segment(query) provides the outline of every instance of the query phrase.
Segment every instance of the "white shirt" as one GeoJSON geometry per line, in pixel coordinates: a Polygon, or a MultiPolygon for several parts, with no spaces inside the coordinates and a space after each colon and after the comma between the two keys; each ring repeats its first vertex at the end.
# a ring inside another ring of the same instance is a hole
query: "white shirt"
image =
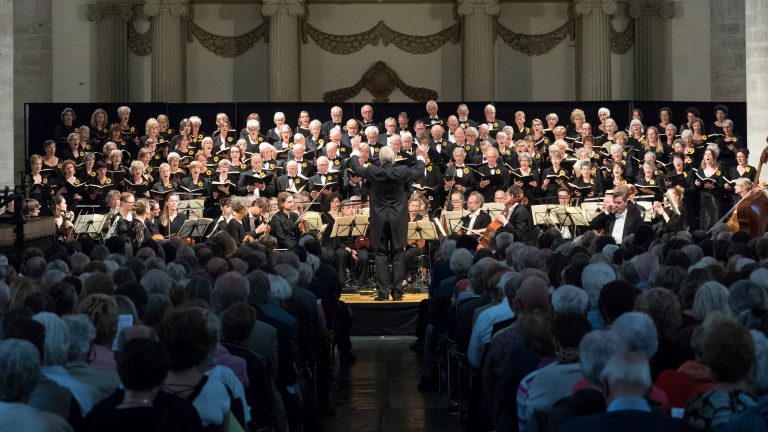
{"type": "Polygon", "coordinates": [[[471,214],[468,226],[468,230],[469,230],[473,229],[476,219],[479,216],[481,209],[478,210],[471,214]]]}
{"type": "Polygon", "coordinates": [[[626,217],[628,212],[627,208],[622,214],[616,214],[615,218],[615,223],[613,229],[612,234],[617,244],[621,244],[623,239],[623,234],[624,228],[626,221],[626,217]]]}

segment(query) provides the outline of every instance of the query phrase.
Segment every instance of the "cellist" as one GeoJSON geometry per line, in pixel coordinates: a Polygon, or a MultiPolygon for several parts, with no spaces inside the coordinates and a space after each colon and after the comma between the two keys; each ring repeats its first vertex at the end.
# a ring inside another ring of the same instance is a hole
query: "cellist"
{"type": "Polygon", "coordinates": [[[525,195],[522,189],[516,185],[512,185],[507,191],[508,200],[506,206],[506,211],[500,212],[495,219],[502,225],[499,231],[509,232],[514,236],[514,240],[520,242],[527,242],[531,240],[530,236],[533,227],[532,216],[529,210],[524,205],[525,195]]]}

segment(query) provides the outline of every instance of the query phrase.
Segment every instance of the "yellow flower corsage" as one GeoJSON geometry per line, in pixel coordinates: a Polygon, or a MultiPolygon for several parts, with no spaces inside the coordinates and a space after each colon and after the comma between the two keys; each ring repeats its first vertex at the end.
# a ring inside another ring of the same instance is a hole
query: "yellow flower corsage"
{"type": "Polygon", "coordinates": [[[565,175],[565,171],[564,170],[560,170],[559,173],[559,175],[565,175]]]}
{"type": "Polygon", "coordinates": [[[599,159],[599,153],[598,155],[597,153],[593,155],[593,158],[598,159],[599,159]]]}
{"type": "Polygon", "coordinates": [[[213,159],[214,162],[218,162],[219,161],[219,157],[218,156],[214,156],[213,159]]]}
{"type": "Polygon", "coordinates": [[[212,171],[210,170],[206,170],[206,175],[210,176],[212,173],[212,171]]]}
{"type": "Polygon", "coordinates": [[[74,184],[77,185],[81,184],[80,183],[80,180],[78,179],[76,179],[74,184]]]}
{"type": "Polygon", "coordinates": [[[650,185],[655,185],[655,180],[653,179],[652,178],[649,182],[650,185]]]}
{"type": "Polygon", "coordinates": [[[106,180],[106,184],[110,184],[112,183],[112,179],[108,178],[106,180]]]}
{"type": "Polygon", "coordinates": [[[229,136],[228,138],[227,136],[227,141],[231,143],[233,141],[233,137],[229,136]]]}
{"type": "Polygon", "coordinates": [[[684,178],[687,178],[688,177],[688,173],[686,172],[682,173],[684,174],[684,178]]]}
{"type": "Polygon", "coordinates": [[[200,180],[197,184],[198,187],[202,187],[203,186],[203,182],[201,181],[200,180]]]}
{"type": "Polygon", "coordinates": [[[199,133],[197,137],[199,138],[197,139],[201,139],[205,137],[204,136],[202,133],[199,133]]]}
{"type": "Polygon", "coordinates": [[[168,134],[172,134],[173,132],[173,130],[171,129],[167,129],[166,133],[168,134]]]}
{"type": "Polygon", "coordinates": [[[597,170],[596,166],[595,168],[594,166],[591,170],[591,171],[593,175],[596,174],[597,170]]]}
{"type": "Polygon", "coordinates": [[[91,177],[95,177],[96,176],[96,172],[94,171],[93,170],[90,174],[91,177]]]}
{"type": "Polygon", "coordinates": [[[300,179],[298,178],[295,179],[295,184],[300,184],[300,179]]]}
{"type": "Polygon", "coordinates": [[[307,168],[307,164],[305,161],[303,164],[302,162],[302,167],[305,168],[307,168]]]}
{"type": "Polygon", "coordinates": [[[258,139],[259,142],[263,142],[263,137],[260,136],[258,139]]]}
{"type": "Polygon", "coordinates": [[[318,144],[322,145],[324,144],[324,140],[323,139],[319,139],[318,142],[318,144]]]}
{"type": "Polygon", "coordinates": [[[155,155],[154,158],[155,160],[159,160],[161,159],[160,155],[155,155]]]}
{"type": "Polygon", "coordinates": [[[745,169],[745,172],[748,173],[749,173],[751,169],[748,165],[745,169]]]}
{"type": "Polygon", "coordinates": [[[133,127],[129,127],[131,128],[129,129],[131,133],[135,132],[135,127],[131,126],[133,127]]]}
{"type": "Polygon", "coordinates": [[[499,123],[498,122],[494,122],[493,124],[493,128],[497,128],[499,127],[499,123]]]}
{"type": "Polygon", "coordinates": [[[49,179],[46,178],[42,179],[42,184],[48,184],[48,180],[49,179]]]}
{"type": "Polygon", "coordinates": [[[332,176],[328,175],[327,178],[328,181],[331,181],[332,180],[332,176]]]}
{"type": "Polygon", "coordinates": [[[375,153],[378,153],[379,152],[379,148],[377,147],[375,147],[374,150],[375,153]]]}
{"type": "Polygon", "coordinates": [[[194,150],[189,150],[188,153],[191,157],[192,156],[194,155],[194,150]]]}
{"type": "Polygon", "coordinates": [[[163,143],[165,142],[165,139],[161,138],[157,141],[162,144],[163,143]]]}
{"type": "Polygon", "coordinates": [[[509,149],[508,148],[505,152],[506,155],[510,155],[511,153],[509,149]]]}
{"type": "Polygon", "coordinates": [[[465,147],[466,151],[469,151],[471,147],[468,145],[466,146],[465,147]]]}
{"type": "Polygon", "coordinates": [[[466,175],[467,174],[469,173],[469,169],[468,168],[464,168],[463,171],[466,175]]]}
{"type": "Polygon", "coordinates": [[[736,137],[732,137],[730,140],[730,141],[735,142],[737,142],[737,138],[736,137]]]}
{"type": "Polygon", "coordinates": [[[721,174],[720,170],[717,170],[715,173],[715,175],[720,176],[721,174]]]}
{"type": "Polygon", "coordinates": [[[339,165],[340,161],[337,159],[333,161],[334,163],[334,165],[339,165]]]}
{"type": "Polygon", "coordinates": [[[541,154],[537,153],[536,152],[535,157],[536,159],[540,159],[541,158],[541,154]]]}
{"type": "Polygon", "coordinates": [[[433,169],[433,168],[432,166],[428,166],[427,169],[430,173],[433,169]]]}
{"type": "Polygon", "coordinates": [[[687,164],[691,164],[692,162],[691,158],[690,157],[686,157],[685,162],[687,164]]]}

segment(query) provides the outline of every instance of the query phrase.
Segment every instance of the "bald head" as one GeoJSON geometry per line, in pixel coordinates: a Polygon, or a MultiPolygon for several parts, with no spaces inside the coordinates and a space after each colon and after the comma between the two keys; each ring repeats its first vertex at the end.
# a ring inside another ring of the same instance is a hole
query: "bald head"
{"type": "Polygon", "coordinates": [[[519,313],[528,313],[538,309],[548,311],[550,308],[550,297],[548,291],[547,283],[542,279],[536,276],[530,276],[523,281],[515,296],[515,303],[511,306],[519,313]]]}

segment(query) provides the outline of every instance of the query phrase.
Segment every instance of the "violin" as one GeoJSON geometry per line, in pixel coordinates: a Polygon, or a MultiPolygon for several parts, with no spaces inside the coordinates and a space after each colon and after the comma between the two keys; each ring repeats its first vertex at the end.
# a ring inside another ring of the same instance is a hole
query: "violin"
{"type": "Polygon", "coordinates": [[[355,248],[358,249],[369,249],[370,247],[370,241],[366,236],[360,235],[362,236],[358,236],[355,240],[355,248]]]}

